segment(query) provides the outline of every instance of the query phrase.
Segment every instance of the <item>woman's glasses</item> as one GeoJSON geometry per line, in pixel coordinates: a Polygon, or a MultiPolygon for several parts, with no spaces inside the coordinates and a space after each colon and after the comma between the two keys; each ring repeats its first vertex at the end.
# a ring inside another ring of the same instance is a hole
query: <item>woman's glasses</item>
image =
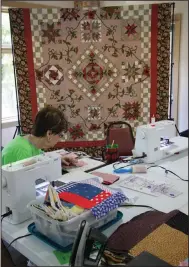
{"type": "Polygon", "coordinates": [[[62,133],[61,133],[57,135],[61,138],[63,138],[64,134],[62,133]]]}

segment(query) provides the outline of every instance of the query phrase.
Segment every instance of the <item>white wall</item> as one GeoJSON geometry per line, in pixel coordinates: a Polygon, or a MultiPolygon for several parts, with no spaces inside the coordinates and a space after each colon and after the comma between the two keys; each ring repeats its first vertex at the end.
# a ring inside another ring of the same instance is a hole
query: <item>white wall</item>
{"type": "Polygon", "coordinates": [[[12,140],[16,129],[15,127],[8,127],[10,128],[6,128],[2,129],[1,127],[2,133],[2,137],[1,141],[2,139],[2,144],[1,144],[3,147],[12,140]]]}
{"type": "Polygon", "coordinates": [[[161,3],[165,2],[166,3],[171,2],[171,3],[174,1],[169,1],[169,0],[167,1],[100,1],[100,6],[116,6],[131,5],[149,4],[161,3]]]}
{"type": "MultiPolygon", "coordinates": [[[[139,4],[152,3],[152,4],[155,3],[170,2],[174,2],[172,1],[100,1],[100,6],[118,6],[139,4]]],[[[74,1],[16,1],[22,3],[31,3],[44,5],[55,6],[65,8],[73,8],[74,6],[74,1]]]]}
{"type": "Polygon", "coordinates": [[[183,131],[187,129],[188,129],[188,1],[176,1],[175,4],[175,14],[181,14],[181,32],[180,53],[179,74],[179,94],[178,113],[178,127],[179,131],[183,131]]]}
{"type": "Polygon", "coordinates": [[[74,6],[74,1],[69,1],[70,0],[66,1],[16,1],[22,3],[22,2],[24,3],[28,3],[39,4],[44,5],[55,6],[65,8],[73,8],[74,6]]]}

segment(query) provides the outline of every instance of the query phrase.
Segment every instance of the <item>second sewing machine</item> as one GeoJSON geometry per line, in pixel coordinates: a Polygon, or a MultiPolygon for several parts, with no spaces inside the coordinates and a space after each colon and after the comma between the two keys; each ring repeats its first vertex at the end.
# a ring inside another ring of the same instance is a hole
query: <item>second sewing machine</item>
{"type": "Polygon", "coordinates": [[[165,121],[160,121],[137,127],[136,136],[135,147],[133,151],[134,156],[141,156],[145,154],[144,162],[148,163],[152,163],[162,159],[173,155],[188,148],[188,139],[180,136],[176,136],[176,129],[174,121],[164,120],[165,121]]]}

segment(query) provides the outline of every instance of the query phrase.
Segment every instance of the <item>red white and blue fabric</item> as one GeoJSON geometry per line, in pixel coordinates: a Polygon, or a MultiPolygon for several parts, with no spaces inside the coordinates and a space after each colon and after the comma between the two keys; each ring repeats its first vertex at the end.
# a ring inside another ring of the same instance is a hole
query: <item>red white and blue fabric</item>
{"type": "Polygon", "coordinates": [[[80,183],[76,183],[78,184],[73,185],[65,191],[59,193],[59,196],[61,200],[66,201],[79,206],[86,209],[90,209],[100,203],[111,195],[111,193],[104,191],[101,189],[97,187],[90,184],[80,183]]]}
{"type": "Polygon", "coordinates": [[[99,180],[97,177],[96,179],[94,178],[90,179],[89,179],[82,181],[77,182],[80,183],[84,183],[92,185],[97,187],[101,189],[110,193],[114,193],[112,192],[114,191],[109,188],[100,183],[99,184],[99,180]]]}
{"type": "MultiPolygon", "coordinates": [[[[71,182],[65,185],[61,186],[58,188],[56,190],[58,194],[62,192],[66,192],[66,190],[70,188],[76,184],[75,182],[71,182]]],[[[71,203],[60,199],[63,206],[70,208],[71,208],[75,205],[71,203]]]]}
{"type": "Polygon", "coordinates": [[[98,219],[108,214],[108,212],[116,208],[123,202],[127,199],[124,194],[120,192],[114,192],[103,185],[99,183],[93,179],[89,179],[84,181],[76,183],[77,182],[72,182],[57,189],[57,191],[62,202],[65,206],[72,207],[73,205],[77,205],[83,208],[87,209],[91,209],[93,215],[98,219]]]}
{"type": "Polygon", "coordinates": [[[79,206],[86,209],[90,209],[100,203],[111,195],[111,193],[100,188],[100,186],[98,187],[91,184],[83,183],[70,183],[65,186],[63,186],[57,190],[58,193],[63,205],[70,207],[71,207],[71,205],[66,203],[71,203],[79,206]]]}
{"type": "Polygon", "coordinates": [[[120,192],[118,192],[111,195],[111,196],[102,202],[91,209],[93,215],[98,219],[107,215],[110,211],[115,209],[119,207],[119,205],[125,201],[126,200],[126,196],[120,192]]]}

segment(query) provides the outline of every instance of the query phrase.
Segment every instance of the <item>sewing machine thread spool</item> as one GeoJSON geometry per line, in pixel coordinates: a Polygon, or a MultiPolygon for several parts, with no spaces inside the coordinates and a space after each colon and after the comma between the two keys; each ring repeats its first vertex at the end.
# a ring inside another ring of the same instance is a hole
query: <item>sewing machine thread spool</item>
{"type": "Polygon", "coordinates": [[[154,113],[151,119],[151,123],[154,124],[155,122],[155,118],[154,113]]]}

